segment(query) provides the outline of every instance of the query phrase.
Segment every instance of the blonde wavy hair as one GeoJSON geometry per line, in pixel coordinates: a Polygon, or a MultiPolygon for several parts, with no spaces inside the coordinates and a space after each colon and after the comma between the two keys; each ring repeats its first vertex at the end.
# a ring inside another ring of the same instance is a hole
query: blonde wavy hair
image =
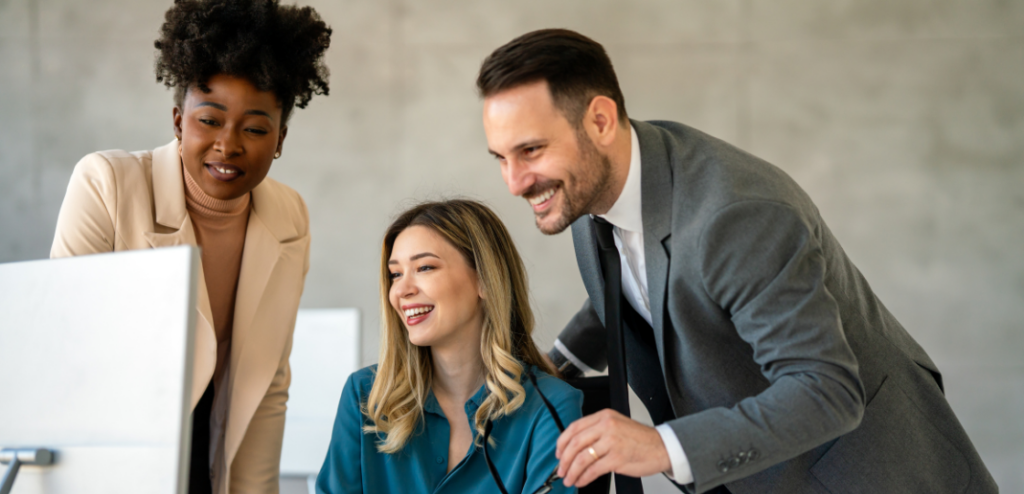
{"type": "Polygon", "coordinates": [[[382,332],[379,362],[374,382],[366,402],[362,406],[362,412],[369,420],[363,431],[378,434],[377,450],[383,453],[395,453],[401,450],[422,419],[425,401],[432,386],[433,363],[430,348],[414,346],[410,341],[401,315],[390,305],[389,294],[392,282],[388,265],[395,240],[402,231],[413,226],[425,226],[437,232],[461,253],[477,274],[484,296],[483,304],[484,318],[480,350],[485,371],[485,385],[490,392],[473,417],[478,438],[482,436],[486,422],[512,413],[524,403],[525,393],[521,380],[523,364],[536,366],[551,374],[556,374],[538,350],[531,337],[534,326],[534,317],[529,303],[526,273],[521,259],[504,224],[488,207],[476,201],[455,199],[420,204],[401,214],[388,228],[383,239],[380,278],[380,293],[382,332]]]}

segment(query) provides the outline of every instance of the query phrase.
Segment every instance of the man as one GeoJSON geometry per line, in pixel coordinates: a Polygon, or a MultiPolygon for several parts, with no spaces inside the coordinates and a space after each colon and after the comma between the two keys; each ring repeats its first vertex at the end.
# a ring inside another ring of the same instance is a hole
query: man
{"type": "Polygon", "coordinates": [[[558,440],[559,472],[567,485],[583,486],[604,474],[615,471],[618,493],[640,490],[638,477],[663,472],[689,492],[818,493],[997,492],[997,487],[943,396],[941,376],[933,362],[881,303],[829,231],[809,197],[780,169],[681,123],[629,121],[611,62],[600,44],[569,30],[544,30],[528,33],[497,49],[484,61],[476,84],[484,100],[483,121],[490,151],[498,160],[510,192],[529,201],[541,232],[555,235],[571,225],[577,260],[589,298],[561,334],[550,356],[568,372],[608,367],[613,407],[573,423],[558,440]],[[626,378],[659,426],[652,428],[630,420],[624,392],[626,378]]]}

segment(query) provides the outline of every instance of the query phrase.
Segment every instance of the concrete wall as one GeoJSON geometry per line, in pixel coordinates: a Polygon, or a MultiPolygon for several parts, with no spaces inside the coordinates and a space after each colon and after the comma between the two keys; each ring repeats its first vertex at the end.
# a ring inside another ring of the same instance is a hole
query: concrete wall
{"type": "MultiPolygon", "coordinates": [[[[332,94],[295,113],[284,153],[270,174],[298,190],[308,200],[313,228],[312,262],[303,307],[357,306],[365,313],[363,363],[377,360],[377,245],[389,218],[414,200],[460,194],[487,200],[506,221],[527,261],[540,325],[537,341],[547,347],[584,298],[568,234],[547,238],[535,231],[526,203],[509,195],[486,148],[473,82],[480,62],[491,50],[526,30],[556,26],[574,28],[605,44],[617,68],[632,118],[682,121],[738,145],[782,167],[811,193],[836,236],[885,302],[945,372],[948,397],[1005,492],[1024,492],[1024,366],[1019,357],[1024,339],[1024,91],[1024,2],[992,0],[812,1],[808,0],[500,1],[318,0],[310,2],[335,29],[329,60],[332,94]]],[[[0,262],[47,257],[55,220],[72,166],[85,153],[106,148],[149,149],[171,140],[171,94],[153,80],[153,41],[169,1],[104,0],[0,0],[0,232],[0,262]]]]}

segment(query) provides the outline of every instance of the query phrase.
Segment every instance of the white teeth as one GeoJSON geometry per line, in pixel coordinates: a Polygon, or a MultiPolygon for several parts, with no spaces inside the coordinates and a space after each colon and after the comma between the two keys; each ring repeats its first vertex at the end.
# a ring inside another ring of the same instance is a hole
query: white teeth
{"type": "Polygon", "coordinates": [[[531,205],[537,205],[542,203],[546,201],[553,196],[557,188],[551,188],[540,194],[533,197],[527,199],[531,205]]]}
{"type": "Polygon", "coordinates": [[[231,169],[227,169],[215,166],[214,168],[219,172],[225,174],[233,174],[237,173],[237,170],[231,169]]]}
{"type": "Polygon", "coordinates": [[[408,309],[404,311],[406,317],[412,317],[420,314],[429,312],[433,310],[434,306],[427,306],[423,307],[420,307],[408,309]]]}

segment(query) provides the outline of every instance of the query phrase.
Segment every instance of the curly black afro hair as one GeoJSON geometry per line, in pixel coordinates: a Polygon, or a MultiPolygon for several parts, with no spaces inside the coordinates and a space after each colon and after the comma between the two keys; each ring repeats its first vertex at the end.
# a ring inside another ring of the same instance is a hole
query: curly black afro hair
{"type": "Polygon", "coordinates": [[[304,108],[314,94],[328,94],[328,70],[321,60],[330,43],[331,30],[311,7],[280,6],[278,0],[175,0],[175,5],[167,11],[160,38],[154,43],[159,52],[156,62],[156,80],[175,90],[175,102],[181,108],[187,90],[194,87],[204,89],[204,84],[214,75],[225,74],[246,79],[259,89],[275,93],[282,107],[282,122],[286,122],[293,106],[304,108]]]}

